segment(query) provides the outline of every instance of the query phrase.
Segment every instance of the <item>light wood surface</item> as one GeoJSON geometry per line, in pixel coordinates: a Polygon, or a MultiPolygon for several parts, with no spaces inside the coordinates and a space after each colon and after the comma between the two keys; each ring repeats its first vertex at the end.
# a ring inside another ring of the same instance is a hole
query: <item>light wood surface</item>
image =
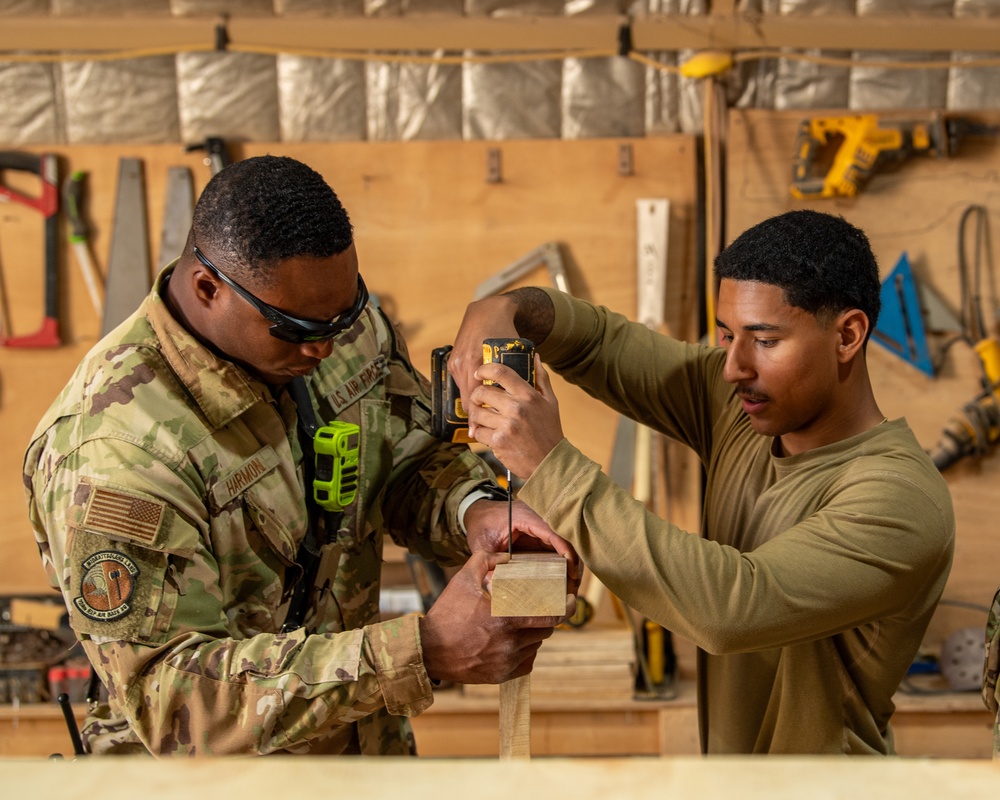
{"type": "Polygon", "coordinates": [[[779,758],[551,759],[504,763],[481,760],[448,761],[392,758],[280,758],[227,760],[78,759],[72,762],[0,761],[0,781],[9,797],[56,797],[67,800],[105,794],[112,787],[138,787],[148,800],[173,797],[196,786],[198,794],[268,800],[293,788],[298,796],[326,796],[334,786],[337,794],[349,797],[396,798],[402,793],[414,800],[440,800],[441,796],[504,800],[514,792],[529,797],[574,797],[583,800],[689,798],[743,798],[747,800],[800,800],[804,797],[853,800],[860,797],[878,797],[882,800],[910,800],[914,797],[994,797],[1000,789],[1000,764],[963,761],[922,761],[893,759],[779,758]]]}

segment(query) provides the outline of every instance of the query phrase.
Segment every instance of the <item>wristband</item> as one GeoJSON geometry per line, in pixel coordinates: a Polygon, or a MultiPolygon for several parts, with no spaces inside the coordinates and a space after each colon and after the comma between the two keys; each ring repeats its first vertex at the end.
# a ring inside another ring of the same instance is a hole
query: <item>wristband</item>
{"type": "Polygon", "coordinates": [[[457,514],[460,528],[463,534],[467,535],[467,531],[464,523],[464,516],[469,507],[475,502],[481,499],[485,499],[500,502],[506,502],[508,499],[508,492],[504,489],[493,482],[485,481],[474,488],[460,503],[457,514]]]}

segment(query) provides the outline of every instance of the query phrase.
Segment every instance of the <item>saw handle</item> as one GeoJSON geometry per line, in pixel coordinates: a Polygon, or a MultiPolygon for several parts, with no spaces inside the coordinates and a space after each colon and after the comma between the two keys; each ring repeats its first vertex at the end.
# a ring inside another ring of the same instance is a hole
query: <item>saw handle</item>
{"type": "Polygon", "coordinates": [[[86,173],[82,171],[74,171],[65,185],[65,195],[67,215],[70,223],[71,231],[70,242],[86,241],[88,230],[83,213],[84,197],[86,173]]]}
{"type": "Polygon", "coordinates": [[[0,151],[0,171],[6,170],[32,172],[41,178],[41,192],[36,199],[0,184],[0,196],[34,209],[40,212],[44,218],[45,262],[44,299],[44,318],[38,331],[32,335],[7,338],[1,343],[9,347],[35,348],[42,347],[58,347],[60,342],[58,319],[58,217],[59,199],[57,158],[54,154],[46,153],[39,155],[16,151],[0,151]]]}

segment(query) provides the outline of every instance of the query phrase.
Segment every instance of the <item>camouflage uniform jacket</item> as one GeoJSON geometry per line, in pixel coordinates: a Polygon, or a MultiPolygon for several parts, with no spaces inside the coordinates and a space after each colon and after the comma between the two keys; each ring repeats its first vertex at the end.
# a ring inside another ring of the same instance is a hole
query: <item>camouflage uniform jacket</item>
{"type": "Polygon", "coordinates": [[[998,587],[994,597],[988,618],[985,638],[986,656],[984,663],[982,694],[987,708],[995,714],[993,745],[993,758],[1000,760],[1000,587],[998,587]]]}
{"type": "Polygon", "coordinates": [[[292,586],[303,574],[295,559],[307,525],[295,407],[286,390],[277,393],[202,345],[172,317],[160,294],[169,266],[138,311],[92,349],[38,425],[26,455],[24,476],[30,516],[46,572],[65,597],[72,626],[109,692],[109,705],[94,710],[82,731],[92,751],[206,755],[287,753],[404,754],[414,751],[407,716],[418,714],[432,703],[431,685],[422,664],[417,614],[380,622],[378,602],[384,531],[404,547],[445,564],[463,563],[469,552],[457,515],[463,497],[492,474],[466,446],[444,445],[430,435],[428,385],[413,367],[391,324],[372,306],[337,340],[333,353],[307,379],[319,418],[351,421],[361,427],[360,486],[337,532],[320,531],[321,559],[303,629],[281,634],[292,586]]]}

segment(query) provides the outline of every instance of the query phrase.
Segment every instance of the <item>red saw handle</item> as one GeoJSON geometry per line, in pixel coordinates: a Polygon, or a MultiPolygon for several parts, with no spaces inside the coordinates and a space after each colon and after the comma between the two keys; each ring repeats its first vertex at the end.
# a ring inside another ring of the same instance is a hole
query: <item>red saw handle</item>
{"type": "Polygon", "coordinates": [[[31,335],[7,338],[0,343],[9,347],[36,348],[57,347],[61,344],[58,321],[59,286],[58,255],[58,215],[59,201],[57,157],[53,154],[35,154],[12,151],[0,151],[0,171],[9,170],[30,172],[38,175],[41,180],[41,192],[36,199],[0,184],[0,196],[38,211],[43,215],[45,232],[45,265],[44,318],[38,331],[31,335]]]}

